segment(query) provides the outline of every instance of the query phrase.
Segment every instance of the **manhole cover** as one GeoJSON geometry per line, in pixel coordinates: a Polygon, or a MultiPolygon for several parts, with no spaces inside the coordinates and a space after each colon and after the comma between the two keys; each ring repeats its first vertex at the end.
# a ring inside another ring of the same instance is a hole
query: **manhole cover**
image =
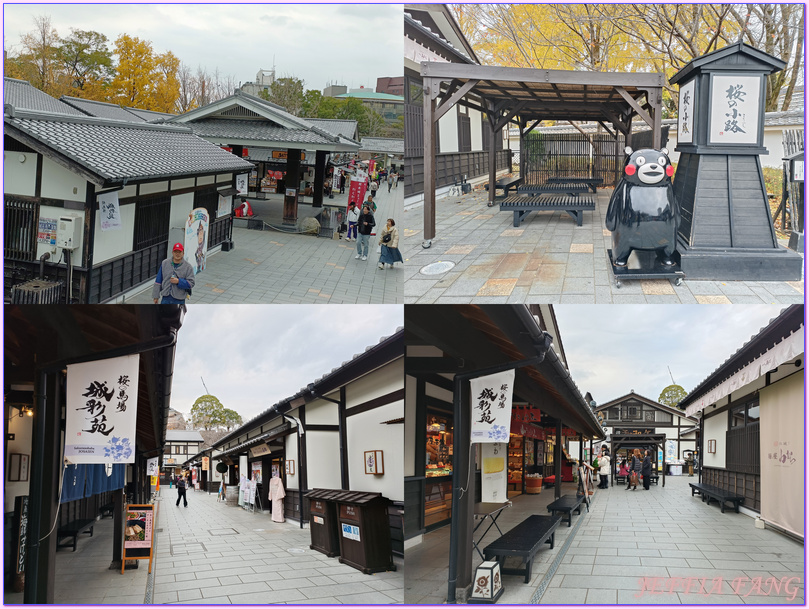
{"type": "Polygon", "coordinates": [[[452,269],[455,265],[455,263],[450,261],[440,261],[425,266],[420,269],[419,273],[426,275],[436,275],[444,273],[452,269]]]}
{"type": "Polygon", "coordinates": [[[303,549],[295,548],[291,548],[287,550],[289,553],[296,554],[301,554],[305,553],[305,550],[303,549]]]}

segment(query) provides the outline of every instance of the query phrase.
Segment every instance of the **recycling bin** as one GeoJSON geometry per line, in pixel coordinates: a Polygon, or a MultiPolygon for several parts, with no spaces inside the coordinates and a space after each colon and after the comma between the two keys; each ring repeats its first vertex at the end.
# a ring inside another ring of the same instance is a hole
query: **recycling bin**
{"type": "Polygon", "coordinates": [[[339,527],[340,562],[353,567],[367,574],[384,571],[396,571],[392,556],[391,534],[388,516],[388,507],[391,501],[378,493],[351,491],[344,491],[335,497],[339,527]]]}
{"type": "Polygon", "coordinates": [[[309,502],[311,541],[310,548],[326,554],[329,558],[340,554],[340,548],[338,534],[338,526],[336,512],[337,507],[334,501],[335,496],[344,492],[339,490],[314,489],[305,495],[309,502]]]}

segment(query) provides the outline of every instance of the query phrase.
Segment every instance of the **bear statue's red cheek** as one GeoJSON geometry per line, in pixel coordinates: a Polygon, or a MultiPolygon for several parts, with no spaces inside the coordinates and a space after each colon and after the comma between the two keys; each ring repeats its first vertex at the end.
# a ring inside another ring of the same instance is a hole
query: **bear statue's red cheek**
{"type": "Polygon", "coordinates": [[[625,173],[630,176],[635,174],[636,172],[636,167],[633,165],[627,165],[625,168],[625,173]]]}
{"type": "Polygon", "coordinates": [[[666,169],[666,175],[670,177],[673,176],[674,172],[674,170],[673,166],[669,165],[666,169]]]}

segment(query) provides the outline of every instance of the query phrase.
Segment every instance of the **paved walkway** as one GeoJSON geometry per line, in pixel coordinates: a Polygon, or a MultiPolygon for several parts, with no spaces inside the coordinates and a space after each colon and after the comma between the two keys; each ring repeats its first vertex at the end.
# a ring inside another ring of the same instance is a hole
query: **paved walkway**
{"type": "Polygon", "coordinates": [[[615,288],[606,252],[610,244],[610,232],[604,228],[604,216],[612,189],[598,189],[596,212],[584,212],[583,226],[578,227],[566,212],[531,212],[518,228],[513,227],[513,214],[487,206],[487,192],[480,190],[461,196],[444,197],[437,201],[436,236],[430,248],[423,249],[423,206],[408,207],[405,213],[405,230],[399,246],[404,258],[405,303],[432,304],[580,303],[631,304],[637,303],[734,304],[791,304],[804,302],[804,282],[699,281],[686,279],[680,287],[667,279],[624,282],[621,288],[615,288]],[[419,270],[435,262],[451,262],[454,267],[438,275],[424,275],[419,270]]]}
{"type": "MultiPolygon", "coordinates": [[[[498,604],[804,604],[804,547],[771,529],[756,529],[753,518],[727,510],[723,515],[715,502],[708,506],[691,494],[687,483],[698,478],[666,476],[666,486],[652,485],[650,491],[626,491],[623,485],[595,491],[589,513],[583,507],[581,516],[573,515],[572,528],[563,523],[557,530],[554,549],[542,548],[537,555],[530,584],[524,584],[522,576],[503,575],[505,591],[498,604]]],[[[409,604],[440,604],[446,601],[449,534],[448,526],[426,535],[423,543],[406,550],[405,601],[409,604]]],[[[504,511],[498,522],[504,533],[532,513],[547,514],[546,505],[553,500],[553,489],[544,489],[540,494],[515,497],[513,507],[504,511]]],[[[493,527],[480,547],[500,536],[493,527]]],[[[575,485],[562,485],[564,494],[575,494],[575,485]]],[[[475,552],[473,566],[481,563],[475,552]]]]}
{"type": "MultiPolygon", "coordinates": [[[[310,531],[294,522],[273,523],[269,514],[254,513],[216,501],[216,494],[188,491],[188,508],[175,506],[176,492],[163,489],[158,509],[155,558],[151,578],[148,574],[148,560],[141,561],[138,568],[121,575],[120,570],[109,570],[112,551],[112,519],[97,521],[93,537],[81,536],[75,553],[65,550],[57,551],[55,598],[56,604],[353,604],[387,604],[403,602],[403,562],[396,557],[397,571],[367,575],[309,548],[310,531]]],[[[23,603],[21,594],[5,594],[5,603],[23,603]]]]}
{"type": "MultiPolygon", "coordinates": [[[[206,270],[199,274],[189,304],[206,303],[228,304],[233,303],[261,304],[266,303],[297,304],[301,303],[366,304],[403,303],[403,267],[397,263],[393,269],[381,270],[377,268],[376,238],[371,237],[368,261],[355,260],[356,243],[281,232],[269,229],[262,231],[234,227],[233,236],[235,247],[231,252],[219,252],[209,256],[206,270]]],[[[401,185],[389,194],[386,187],[377,193],[378,210],[375,216],[378,225],[383,225],[388,217],[393,217],[398,223],[403,214],[404,189],[401,185]]],[[[281,199],[269,201],[251,201],[255,212],[269,224],[281,225],[282,203],[281,199]]],[[[151,304],[151,283],[144,291],[126,299],[128,304],[151,304]]],[[[308,204],[300,204],[299,219],[320,213],[308,204]]],[[[346,193],[326,202],[345,206],[348,197],[346,193]]]]}

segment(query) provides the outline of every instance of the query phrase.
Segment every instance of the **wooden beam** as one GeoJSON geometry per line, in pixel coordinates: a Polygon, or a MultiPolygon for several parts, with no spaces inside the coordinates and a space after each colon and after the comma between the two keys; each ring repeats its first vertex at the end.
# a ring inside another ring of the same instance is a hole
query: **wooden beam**
{"type": "Polygon", "coordinates": [[[456,90],[436,108],[434,120],[437,122],[443,116],[462,98],[473,88],[476,86],[479,81],[471,80],[465,83],[456,90]]]}
{"type": "Polygon", "coordinates": [[[633,97],[622,87],[616,87],[616,90],[644,122],[652,128],[654,127],[654,123],[652,119],[649,115],[633,97]]]}

